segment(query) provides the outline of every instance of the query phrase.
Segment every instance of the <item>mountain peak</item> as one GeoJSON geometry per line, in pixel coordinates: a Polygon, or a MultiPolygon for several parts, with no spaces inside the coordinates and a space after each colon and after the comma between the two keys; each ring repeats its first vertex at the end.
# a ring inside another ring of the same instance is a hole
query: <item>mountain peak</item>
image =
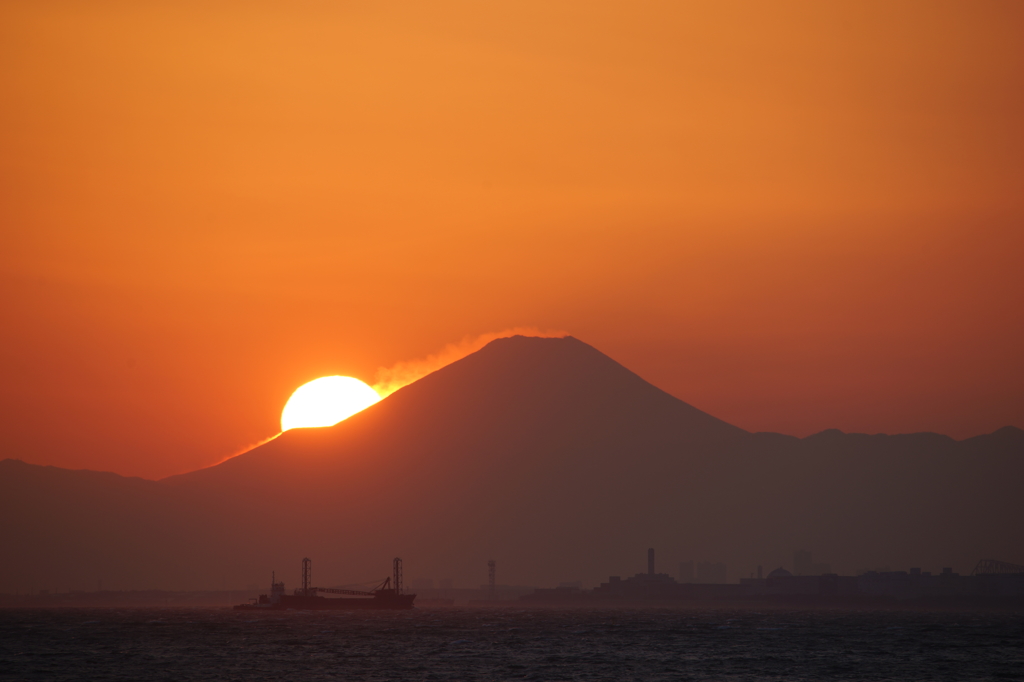
{"type": "Polygon", "coordinates": [[[489,421],[501,415],[515,414],[521,417],[544,415],[544,421],[555,419],[577,422],[586,415],[602,414],[601,420],[646,422],[661,415],[693,431],[738,434],[745,432],[695,408],[654,386],[595,348],[571,336],[557,338],[513,336],[494,340],[481,349],[401,389],[378,405],[380,411],[388,410],[415,400],[419,404],[407,416],[427,411],[437,418],[447,412],[450,416],[469,412],[489,421]]]}

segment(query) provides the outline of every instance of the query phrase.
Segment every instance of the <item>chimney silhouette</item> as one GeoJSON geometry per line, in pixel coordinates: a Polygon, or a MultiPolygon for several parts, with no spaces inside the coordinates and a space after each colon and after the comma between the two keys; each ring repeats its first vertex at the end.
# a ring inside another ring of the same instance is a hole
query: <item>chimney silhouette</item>
{"type": "Polygon", "coordinates": [[[648,575],[653,576],[655,572],[654,565],[654,548],[648,548],[648,575]]]}

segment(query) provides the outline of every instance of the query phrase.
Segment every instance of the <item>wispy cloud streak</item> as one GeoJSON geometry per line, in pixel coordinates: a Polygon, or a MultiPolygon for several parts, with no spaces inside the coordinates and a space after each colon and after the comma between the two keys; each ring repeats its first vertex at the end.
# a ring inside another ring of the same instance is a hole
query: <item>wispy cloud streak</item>
{"type": "Polygon", "coordinates": [[[444,349],[423,359],[400,362],[388,368],[380,368],[377,373],[374,389],[383,397],[425,376],[482,348],[493,340],[518,335],[551,338],[565,337],[569,334],[563,331],[545,330],[529,327],[516,327],[497,332],[483,334],[476,337],[466,337],[459,342],[446,345],[444,349]]]}

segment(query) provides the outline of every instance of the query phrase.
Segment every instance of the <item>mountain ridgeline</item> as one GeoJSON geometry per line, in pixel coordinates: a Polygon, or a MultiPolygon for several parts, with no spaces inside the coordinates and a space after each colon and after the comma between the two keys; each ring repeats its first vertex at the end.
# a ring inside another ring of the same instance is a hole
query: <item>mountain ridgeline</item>
{"type": "Polygon", "coordinates": [[[1011,427],[960,442],[937,434],[867,435],[827,431],[802,439],[777,434],[745,432],[668,395],[577,338],[505,338],[408,386],[333,428],[295,430],[220,465],[158,481],[30,465],[11,459],[0,462],[0,527],[5,541],[0,580],[19,589],[94,588],[98,579],[113,588],[207,589],[265,583],[272,568],[294,586],[302,556],[314,557],[317,584],[337,584],[384,577],[392,556],[403,556],[409,578],[453,578],[460,587],[485,583],[487,560],[498,561],[500,582],[535,586],[579,579],[589,584],[645,569],[646,547],[657,547],[661,571],[674,573],[677,560],[724,561],[733,579],[789,562],[793,549],[807,549],[837,570],[950,566],[967,573],[978,559],[990,557],[1024,564],[1024,498],[1017,489],[1024,476],[1024,431],[1011,427]]]}

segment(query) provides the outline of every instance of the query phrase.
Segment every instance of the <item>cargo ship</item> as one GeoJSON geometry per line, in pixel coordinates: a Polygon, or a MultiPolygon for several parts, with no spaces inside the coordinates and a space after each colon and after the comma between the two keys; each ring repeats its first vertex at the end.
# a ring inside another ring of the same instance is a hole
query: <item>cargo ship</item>
{"type": "Polygon", "coordinates": [[[302,587],[296,588],[292,594],[285,593],[285,583],[276,581],[276,576],[272,573],[271,590],[248,603],[236,605],[234,610],[359,610],[364,609],[385,610],[411,609],[416,595],[403,593],[402,584],[402,563],[400,558],[395,558],[393,563],[394,575],[386,578],[376,587],[369,591],[334,588],[323,588],[311,586],[311,560],[305,557],[302,561],[302,587]]]}

